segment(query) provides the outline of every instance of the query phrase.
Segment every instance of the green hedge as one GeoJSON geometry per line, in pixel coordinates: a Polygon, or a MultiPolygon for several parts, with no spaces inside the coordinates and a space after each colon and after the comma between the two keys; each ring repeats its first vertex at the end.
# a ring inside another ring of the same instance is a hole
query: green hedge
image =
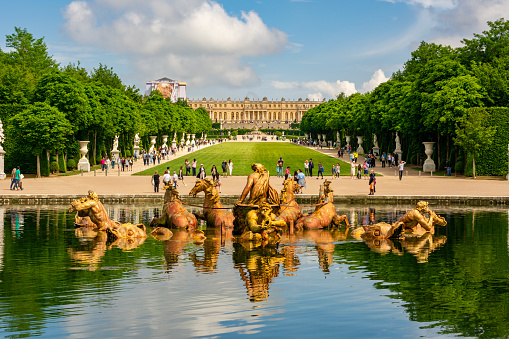
{"type": "Polygon", "coordinates": [[[41,170],[40,168],[41,173],[41,177],[42,176],[48,177],[50,175],[50,171],[49,164],[46,154],[45,150],[42,155],[40,157],[40,164],[41,170]]]}
{"type": "MultiPolygon", "coordinates": [[[[509,108],[504,107],[500,108],[471,108],[485,111],[491,125],[496,127],[496,132],[491,145],[480,151],[476,156],[476,175],[483,176],[505,176],[508,171],[508,159],[509,129],[509,108]]],[[[465,174],[472,177],[472,157],[470,153],[467,158],[465,174]]]]}

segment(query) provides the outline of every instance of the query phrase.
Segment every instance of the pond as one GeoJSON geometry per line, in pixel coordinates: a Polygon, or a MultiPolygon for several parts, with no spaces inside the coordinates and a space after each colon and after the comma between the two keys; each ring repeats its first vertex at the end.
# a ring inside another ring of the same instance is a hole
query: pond
{"type": "MultiPolygon", "coordinates": [[[[280,246],[255,247],[239,243],[230,234],[205,229],[206,241],[195,243],[186,232],[176,232],[170,240],[159,241],[151,237],[139,243],[111,243],[98,239],[76,237],[73,223],[75,214],[66,212],[66,206],[0,206],[0,336],[10,338],[41,336],[54,338],[195,337],[236,337],[243,334],[255,337],[376,337],[380,338],[458,336],[494,338],[509,336],[509,278],[508,209],[491,208],[462,209],[433,207],[436,212],[446,218],[448,225],[438,229],[435,237],[416,243],[367,244],[351,237],[344,229],[312,231],[283,236],[280,246]]],[[[353,206],[339,205],[337,209],[356,225],[396,220],[413,206],[353,206]]],[[[106,206],[112,219],[148,224],[153,216],[161,212],[160,206],[106,206]]]]}

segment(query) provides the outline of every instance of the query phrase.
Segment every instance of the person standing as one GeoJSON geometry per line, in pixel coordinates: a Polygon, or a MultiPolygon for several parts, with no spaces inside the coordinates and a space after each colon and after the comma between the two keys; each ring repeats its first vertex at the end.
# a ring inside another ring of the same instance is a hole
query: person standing
{"type": "Polygon", "coordinates": [[[289,178],[290,176],[290,168],[288,165],[287,168],[285,170],[284,176],[285,180],[289,178]]]}
{"type": "Polygon", "coordinates": [[[362,165],[360,164],[358,164],[357,169],[357,178],[360,179],[362,178],[362,165]]]}
{"type": "Polygon", "coordinates": [[[318,168],[317,181],[321,175],[322,179],[323,179],[323,174],[324,170],[323,166],[321,162],[320,161],[318,165],[318,168]]]}
{"type": "Polygon", "coordinates": [[[227,164],[226,159],[224,160],[223,161],[221,165],[222,167],[223,177],[227,177],[227,164]]]}
{"type": "Polygon", "coordinates": [[[283,168],[284,164],[284,162],[282,158],[281,156],[277,162],[278,177],[282,177],[284,172],[283,168]]]}
{"type": "Polygon", "coordinates": [[[451,164],[449,160],[447,160],[445,166],[446,166],[447,176],[451,176],[451,164]]]}
{"type": "Polygon", "coordinates": [[[309,163],[307,159],[306,159],[304,163],[304,169],[305,169],[304,171],[306,176],[310,175],[309,174],[309,163]]]}
{"type": "Polygon", "coordinates": [[[205,179],[206,175],[206,172],[204,167],[203,164],[201,164],[199,169],[199,173],[197,177],[197,178],[201,179],[205,179]]]}
{"type": "Polygon", "coordinates": [[[101,160],[101,169],[103,173],[106,167],[106,161],[104,155],[101,160]]]}
{"type": "Polygon", "coordinates": [[[371,172],[369,176],[369,185],[370,191],[369,195],[374,195],[375,191],[375,187],[376,181],[374,170],[371,170],[371,172]]]}
{"type": "Polygon", "coordinates": [[[406,163],[405,161],[401,161],[399,165],[398,164],[399,174],[399,180],[401,180],[403,175],[404,166],[406,163]]]}
{"type": "Polygon", "coordinates": [[[301,186],[300,193],[303,193],[303,188],[307,187],[306,186],[306,182],[305,177],[306,177],[304,173],[301,172],[303,171],[299,169],[299,173],[297,174],[298,184],[301,186]]]}
{"type": "Polygon", "coordinates": [[[188,159],[185,159],[186,174],[184,175],[188,176],[191,172],[191,165],[188,159]]]}
{"type": "Polygon", "coordinates": [[[336,165],[335,174],[337,179],[341,178],[340,177],[340,164],[339,161],[336,165]]]}
{"type": "Polygon", "coordinates": [[[314,166],[314,164],[312,160],[312,158],[310,158],[309,163],[309,175],[312,179],[313,174],[312,174],[314,166]]]}
{"type": "Polygon", "coordinates": [[[381,156],[380,158],[381,162],[382,168],[385,168],[386,155],[385,151],[381,156]]]}
{"type": "Polygon", "coordinates": [[[193,176],[194,176],[198,175],[196,173],[197,162],[196,159],[193,159],[192,166],[192,172],[193,176]]]}
{"type": "Polygon", "coordinates": [[[212,179],[215,180],[219,177],[219,174],[215,165],[213,165],[211,171],[212,179]]]}
{"type": "Polygon", "coordinates": [[[354,162],[353,161],[352,159],[351,164],[351,170],[350,175],[351,173],[351,179],[354,179],[356,170],[356,166],[354,162]]]}
{"type": "Polygon", "coordinates": [[[167,169],[164,173],[162,178],[163,182],[163,184],[166,188],[167,185],[169,187],[171,183],[171,178],[170,171],[167,169]]]}
{"type": "Polygon", "coordinates": [[[16,190],[23,189],[19,187],[20,178],[20,168],[21,167],[17,166],[15,172],[15,176],[14,174],[15,181],[14,190],[16,190]]]}
{"type": "Polygon", "coordinates": [[[229,171],[229,175],[232,176],[233,164],[232,160],[230,158],[228,165],[229,171]]]}
{"type": "Polygon", "coordinates": [[[152,177],[152,182],[154,186],[154,192],[159,192],[159,183],[160,177],[157,170],[152,177]]]}

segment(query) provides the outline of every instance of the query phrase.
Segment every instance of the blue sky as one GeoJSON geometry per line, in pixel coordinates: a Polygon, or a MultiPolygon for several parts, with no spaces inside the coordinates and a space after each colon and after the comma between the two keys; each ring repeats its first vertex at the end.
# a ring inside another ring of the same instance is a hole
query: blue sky
{"type": "Polygon", "coordinates": [[[341,92],[348,94],[370,91],[401,68],[422,40],[459,47],[462,38],[468,38],[487,29],[486,22],[503,17],[509,20],[509,0],[256,0],[143,0],[92,0],[86,1],[42,0],[9,1],[3,0],[0,4],[0,48],[5,51],[5,35],[12,34],[15,26],[25,28],[37,38],[44,36],[50,54],[63,65],[79,62],[90,71],[101,63],[113,68],[127,85],[134,85],[144,91],[146,81],[166,77],[187,82],[187,93],[190,98],[244,98],[295,99],[300,98],[331,99],[341,92]]]}

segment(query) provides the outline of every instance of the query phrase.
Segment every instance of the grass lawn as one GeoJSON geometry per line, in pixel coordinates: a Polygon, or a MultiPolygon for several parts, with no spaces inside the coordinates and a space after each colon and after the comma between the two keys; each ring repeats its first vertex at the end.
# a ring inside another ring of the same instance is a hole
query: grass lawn
{"type": "Polygon", "coordinates": [[[290,171],[292,175],[295,170],[300,169],[304,170],[304,160],[312,158],[315,165],[312,175],[316,176],[318,169],[318,163],[321,162],[324,167],[324,174],[330,176],[332,166],[339,162],[341,167],[341,175],[349,175],[350,169],[349,164],[311,149],[289,143],[253,142],[227,142],[216,145],[207,147],[176,159],[161,164],[141,172],[135,173],[135,175],[153,175],[156,169],[161,175],[169,165],[172,174],[184,165],[185,159],[188,158],[191,163],[194,158],[198,161],[198,169],[202,163],[206,170],[207,176],[209,176],[213,164],[216,166],[220,174],[222,174],[221,164],[223,160],[229,161],[231,159],[233,162],[233,175],[245,176],[253,172],[251,168],[252,163],[261,163],[269,170],[271,175],[276,175],[276,167],[277,161],[281,156],[284,161],[284,168],[290,165],[290,171]]]}

